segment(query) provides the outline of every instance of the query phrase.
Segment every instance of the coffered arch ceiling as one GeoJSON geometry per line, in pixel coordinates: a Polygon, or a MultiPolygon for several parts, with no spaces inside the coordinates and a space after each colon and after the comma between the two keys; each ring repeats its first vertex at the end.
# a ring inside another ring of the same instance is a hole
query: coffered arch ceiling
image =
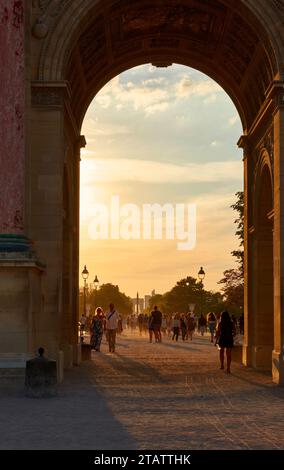
{"type": "MultiPolygon", "coordinates": [[[[277,77],[278,69],[274,51],[266,31],[249,8],[239,1],[223,0],[131,0],[107,0],[93,2],[93,6],[81,14],[66,47],[62,47],[60,78],[69,81],[73,113],[80,126],[88,105],[98,91],[113,77],[125,70],[144,63],[152,63],[158,66],[164,66],[174,63],[188,65],[205,73],[217,81],[230,96],[238,109],[244,129],[249,129],[265,101],[265,93],[271,82],[277,77]]],[[[57,68],[60,61],[57,57],[57,68]]]]}

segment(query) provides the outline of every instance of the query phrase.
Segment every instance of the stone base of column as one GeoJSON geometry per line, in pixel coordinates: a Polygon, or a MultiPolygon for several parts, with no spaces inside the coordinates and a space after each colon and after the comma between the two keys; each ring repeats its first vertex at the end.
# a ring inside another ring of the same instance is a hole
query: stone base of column
{"type": "Polygon", "coordinates": [[[275,351],[273,351],[272,356],[272,376],[273,382],[279,385],[284,385],[284,354],[279,353],[275,351]]]}
{"type": "Polygon", "coordinates": [[[4,374],[17,375],[21,375],[25,371],[26,360],[30,359],[36,355],[38,346],[36,326],[42,314],[41,275],[44,269],[37,260],[34,255],[26,238],[17,236],[6,236],[0,235],[0,368],[4,374]]]}
{"type": "Polygon", "coordinates": [[[82,360],[81,355],[81,344],[77,344],[73,346],[73,363],[75,366],[79,366],[82,360]]]}
{"type": "Polygon", "coordinates": [[[272,350],[271,346],[263,345],[253,346],[243,345],[242,358],[242,364],[248,367],[253,367],[258,369],[267,370],[271,370],[271,360],[272,350]]]}
{"type": "Polygon", "coordinates": [[[24,377],[25,375],[26,361],[31,359],[31,355],[27,354],[5,353],[0,353],[0,377],[3,378],[8,377],[6,378],[13,377],[24,377]]]}
{"type": "Polygon", "coordinates": [[[61,350],[63,351],[64,355],[64,369],[66,369],[67,370],[72,368],[73,366],[73,346],[69,344],[65,344],[61,345],[61,350]]]}

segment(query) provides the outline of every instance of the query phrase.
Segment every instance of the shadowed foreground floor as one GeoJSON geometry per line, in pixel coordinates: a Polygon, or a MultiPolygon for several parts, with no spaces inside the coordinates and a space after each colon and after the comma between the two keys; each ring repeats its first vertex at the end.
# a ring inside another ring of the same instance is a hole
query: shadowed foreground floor
{"type": "Polygon", "coordinates": [[[233,363],[231,376],[219,370],[218,351],[206,338],[195,337],[192,343],[176,343],[166,340],[161,344],[149,344],[146,336],[140,337],[136,334],[127,333],[119,337],[116,355],[108,355],[105,342],[100,353],[93,352],[92,362],[86,362],[80,367],[66,373],[65,381],[57,398],[45,399],[31,399],[24,397],[22,383],[18,379],[13,382],[1,379],[0,404],[1,413],[0,432],[0,449],[7,449],[188,449],[284,449],[284,389],[273,385],[269,375],[256,372],[233,363]]]}

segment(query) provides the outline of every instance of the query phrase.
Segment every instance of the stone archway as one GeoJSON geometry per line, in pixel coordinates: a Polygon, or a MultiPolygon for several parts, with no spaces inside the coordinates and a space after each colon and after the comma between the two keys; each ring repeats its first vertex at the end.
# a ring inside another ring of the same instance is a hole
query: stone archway
{"type": "MultiPolygon", "coordinates": [[[[236,2],[232,0],[135,0],[131,2],[124,0],[74,0],[56,1],[32,0],[25,8],[25,29],[23,21],[24,15],[11,8],[6,0],[8,14],[6,38],[15,48],[19,41],[25,42],[25,53],[19,54],[18,71],[25,74],[26,89],[22,85],[22,104],[26,111],[25,145],[15,147],[19,161],[26,164],[26,174],[22,169],[16,174],[25,200],[3,209],[0,233],[12,235],[16,233],[27,238],[24,254],[19,262],[29,258],[33,265],[27,266],[26,277],[32,269],[41,280],[44,294],[44,312],[38,322],[37,341],[46,346],[55,357],[59,349],[65,352],[65,366],[75,360],[72,355],[77,345],[79,197],[79,171],[80,149],[85,143],[80,130],[87,107],[97,92],[114,76],[131,67],[148,62],[162,68],[175,62],[196,68],[217,81],[231,97],[237,108],[243,124],[244,134],[239,143],[244,149],[245,185],[245,338],[243,360],[246,365],[257,365],[261,363],[260,340],[253,332],[253,326],[258,320],[253,287],[254,283],[255,233],[258,224],[255,199],[256,184],[261,176],[257,170],[264,151],[269,156],[273,185],[274,230],[273,234],[274,322],[273,381],[284,382],[284,366],[282,356],[284,337],[282,292],[284,260],[281,247],[284,227],[282,221],[284,190],[283,172],[284,154],[284,110],[283,65],[284,37],[282,23],[284,16],[284,4],[282,0],[261,1],[253,0],[236,2]],[[71,212],[64,212],[64,171],[68,175],[71,212]],[[65,253],[66,227],[71,227],[67,237],[72,263],[66,265],[65,253]],[[62,335],[60,329],[65,317],[71,320],[71,328],[62,335]],[[12,213],[17,213],[17,220],[24,219],[24,224],[16,230],[12,213]],[[62,288],[63,277],[68,280],[68,300],[61,298],[67,295],[62,288]],[[35,241],[33,255],[28,245],[28,239],[35,241]],[[17,29],[17,39],[11,35],[11,28],[17,29]],[[9,221],[7,227],[2,223],[5,218],[9,221]],[[44,265],[40,271],[38,260],[44,265]]],[[[18,270],[17,255],[7,256],[7,237],[1,237],[2,259],[10,259],[11,286],[17,286],[17,282],[13,277],[18,270]]],[[[6,165],[6,178],[16,172],[6,165]]],[[[28,319],[27,309],[18,307],[18,311],[28,319]]],[[[13,88],[20,83],[15,76],[13,88]]],[[[29,354],[31,346],[21,351],[29,354]]],[[[9,75],[2,71],[6,82],[9,75]]],[[[17,143],[20,138],[15,129],[17,143]]],[[[264,179],[264,188],[269,183],[264,179]]]]}
{"type": "Polygon", "coordinates": [[[255,202],[255,217],[256,223],[252,234],[254,247],[254,281],[253,290],[254,294],[255,316],[251,320],[253,321],[252,332],[253,337],[252,360],[252,364],[254,367],[270,369],[272,365],[271,358],[274,344],[273,291],[273,208],[272,177],[270,165],[270,160],[268,154],[264,153],[259,164],[259,169],[256,175],[255,202]]]}

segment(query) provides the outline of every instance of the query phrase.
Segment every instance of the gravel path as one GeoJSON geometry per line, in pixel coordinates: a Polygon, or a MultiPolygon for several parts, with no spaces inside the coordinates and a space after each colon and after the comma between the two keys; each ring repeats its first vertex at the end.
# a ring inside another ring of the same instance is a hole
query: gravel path
{"type": "Polygon", "coordinates": [[[166,340],[162,344],[149,343],[146,336],[141,337],[137,334],[124,333],[118,340],[117,353],[113,355],[108,354],[106,344],[102,345],[102,353],[93,352],[92,362],[87,362],[67,373],[58,397],[49,399],[29,399],[24,396],[22,383],[18,378],[13,381],[1,379],[0,400],[1,419],[0,424],[0,449],[9,449],[188,449],[284,449],[284,389],[273,385],[269,375],[253,371],[233,362],[231,376],[219,369],[218,352],[208,339],[197,336],[189,343],[176,343],[166,340]]]}

